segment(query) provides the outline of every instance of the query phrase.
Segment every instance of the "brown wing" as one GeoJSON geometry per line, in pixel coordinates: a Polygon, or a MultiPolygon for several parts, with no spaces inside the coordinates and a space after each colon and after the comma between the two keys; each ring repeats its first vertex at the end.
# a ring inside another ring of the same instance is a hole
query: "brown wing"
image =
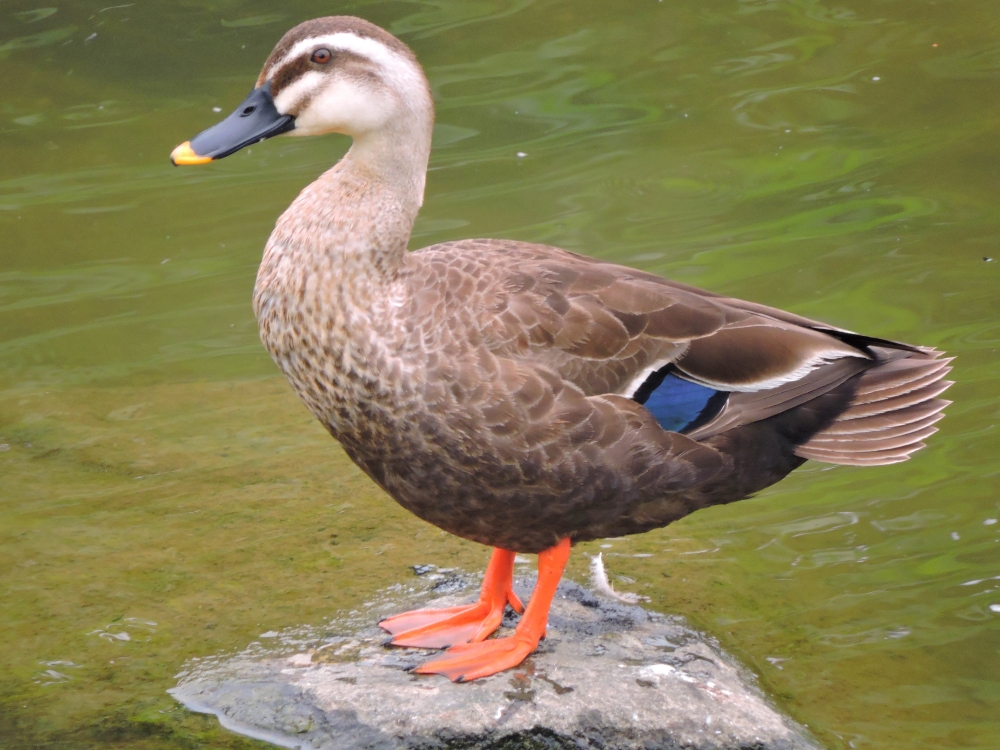
{"type": "MultiPolygon", "coordinates": [[[[728,416],[728,426],[763,418],[782,409],[782,404],[805,400],[816,389],[828,389],[871,361],[866,352],[814,327],[820,325],[782,312],[713,295],[636,270],[602,262],[548,246],[500,240],[471,240],[430,247],[420,252],[424,272],[419,274],[420,293],[436,304],[461,306],[466,328],[497,355],[543,364],[589,395],[608,394],[631,396],[649,374],[671,363],[686,378],[720,390],[748,394],[767,392],[756,409],[757,399],[747,394],[728,416]],[[812,376],[826,364],[845,359],[856,360],[858,364],[836,367],[836,374],[812,376]]],[[[439,320],[451,317],[441,312],[434,316],[439,320]]]]}
{"type": "Polygon", "coordinates": [[[858,398],[877,399],[877,406],[854,405],[836,424],[798,451],[801,456],[839,463],[871,463],[901,460],[920,447],[947,402],[936,398],[950,383],[941,379],[950,370],[939,352],[863,336],[766,306],[709,293],[630,268],[610,264],[547,246],[503,240],[470,240],[425,248],[409,284],[420,284],[420,294],[427,306],[444,306],[431,317],[443,323],[439,336],[468,335],[495,355],[548,368],[589,396],[608,394],[630,397],[655,372],[667,366],[684,378],[729,394],[720,412],[688,434],[697,441],[786,412],[833,391],[851,379],[859,390],[858,398]],[[899,359],[918,363],[905,366],[891,363],[899,359]],[[883,430],[895,430],[895,437],[882,435],[883,430]]]}

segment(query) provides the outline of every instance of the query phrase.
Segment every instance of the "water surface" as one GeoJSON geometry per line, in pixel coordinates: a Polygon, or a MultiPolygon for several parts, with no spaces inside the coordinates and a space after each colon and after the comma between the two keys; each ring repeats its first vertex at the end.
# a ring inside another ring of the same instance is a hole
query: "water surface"
{"type": "Polygon", "coordinates": [[[996,748],[1000,743],[1000,502],[997,497],[1000,315],[1000,137],[1000,16],[990,0],[831,3],[816,0],[622,1],[255,2],[232,0],[44,6],[17,0],[0,7],[0,639],[0,743],[7,747],[258,747],[178,708],[164,692],[186,659],[243,647],[261,634],[358,608],[382,587],[410,576],[413,563],[481,569],[487,552],[408,516],[359,472],[297,402],[258,343],[249,297],[263,244],[280,210],[348,147],[345,139],[275,139],[201,169],[173,170],[165,159],[172,146],[222,117],[245,96],[273,43],[295,22],[333,12],[361,14],[400,35],[419,54],[434,87],[439,119],[426,200],[412,246],[476,235],[547,242],[876,335],[942,348],[957,357],[949,413],[929,448],[904,465],[864,470],[811,463],[755,499],[705,511],[645,536],[580,545],[568,574],[583,581],[589,555],[602,550],[616,586],[650,596],[652,608],[684,615],[746,661],[781,706],[833,748],[996,748]]]}

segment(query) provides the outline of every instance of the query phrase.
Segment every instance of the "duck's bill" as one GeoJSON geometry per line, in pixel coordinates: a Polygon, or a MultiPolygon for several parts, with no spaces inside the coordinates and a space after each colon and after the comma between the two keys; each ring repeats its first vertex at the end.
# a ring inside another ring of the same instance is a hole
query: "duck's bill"
{"type": "Polygon", "coordinates": [[[294,129],[295,118],[289,115],[282,115],[277,111],[270,90],[270,81],[253,90],[235,111],[222,121],[175,148],[170,157],[174,166],[202,164],[228,156],[247,146],[294,129]]]}

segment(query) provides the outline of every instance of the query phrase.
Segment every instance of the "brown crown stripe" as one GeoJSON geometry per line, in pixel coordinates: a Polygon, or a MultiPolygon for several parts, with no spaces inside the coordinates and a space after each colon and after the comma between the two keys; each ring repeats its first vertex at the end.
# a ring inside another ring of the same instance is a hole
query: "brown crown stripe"
{"type": "Polygon", "coordinates": [[[391,34],[366,20],[350,16],[331,16],[306,21],[291,29],[282,37],[269,56],[257,81],[257,87],[264,82],[264,75],[274,65],[284,58],[297,43],[306,39],[344,32],[353,34],[360,37],[373,39],[380,42],[390,49],[416,62],[416,58],[406,45],[391,34]]]}
{"type": "Polygon", "coordinates": [[[328,72],[335,68],[341,72],[345,72],[356,78],[364,80],[378,80],[378,76],[371,68],[371,61],[360,55],[344,50],[332,50],[334,56],[331,62],[321,65],[312,62],[310,58],[313,51],[304,52],[302,57],[294,59],[271,74],[271,90],[272,96],[277,96],[280,92],[307,72],[312,71],[328,72]]]}

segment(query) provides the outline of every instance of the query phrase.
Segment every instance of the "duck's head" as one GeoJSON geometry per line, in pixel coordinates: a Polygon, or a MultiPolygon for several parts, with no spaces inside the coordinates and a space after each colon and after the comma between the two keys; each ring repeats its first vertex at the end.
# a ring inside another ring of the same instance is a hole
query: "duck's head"
{"type": "Polygon", "coordinates": [[[394,36],[375,25],[356,17],[338,16],[306,21],[287,32],[270,54],[252,92],[227,118],[174,149],[170,159],[176,165],[201,164],[227,156],[245,147],[279,134],[314,135],[333,132],[351,135],[357,141],[394,139],[403,132],[417,130],[416,137],[428,143],[434,113],[429,87],[422,70],[411,50],[394,36]]]}

